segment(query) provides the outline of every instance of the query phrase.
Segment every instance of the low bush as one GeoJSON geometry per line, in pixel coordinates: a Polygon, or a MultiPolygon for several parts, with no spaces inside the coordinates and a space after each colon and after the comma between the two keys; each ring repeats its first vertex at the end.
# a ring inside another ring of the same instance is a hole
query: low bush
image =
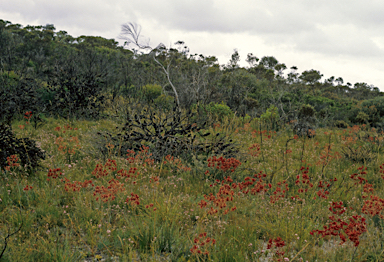
{"type": "Polygon", "coordinates": [[[219,103],[214,103],[212,102],[207,105],[199,105],[199,107],[195,106],[193,108],[198,110],[198,111],[200,115],[204,115],[208,117],[212,117],[213,119],[217,121],[221,121],[226,117],[230,117],[234,114],[230,107],[228,106],[223,102],[219,103]]]}
{"type": "Polygon", "coordinates": [[[204,130],[207,126],[206,122],[203,123],[195,122],[196,113],[189,111],[183,113],[175,108],[171,111],[164,114],[154,112],[150,109],[144,110],[140,113],[134,114],[130,114],[123,129],[123,139],[128,147],[132,149],[140,149],[142,145],[149,146],[150,150],[155,160],[160,160],[167,155],[178,156],[186,160],[191,159],[192,155],[196,155],[203,154],[207,155],[214,151],[217,154],[221,154],[227,156],[234,156],[238,151],[233,143],[223,134],[212,134],[204,130]]]}
{"type": "Polygon", "coordinates": [[[149,102],[156,99],[157,98],[162,94],[162,88],[160,85],[154,84],[150,84],[143,86],[141,90],[143,96],[146,101],[149,102]]]}
{"type": "Polygon", "coordinates": [[[45,153],[41,149],[36,146],[36,142],[28,138],[16,138],[10,127],[4,124],[0,124],[0,165],[1,169],[5,169],[10,166],[11,161],[15,163],[14,159],[15,160],[19,158],[21,167],[25,167],[29,171],[39,166],[39,161],[45,158],[45,153]],[[14,156],[13,160],[9,157],[14,156]]]}

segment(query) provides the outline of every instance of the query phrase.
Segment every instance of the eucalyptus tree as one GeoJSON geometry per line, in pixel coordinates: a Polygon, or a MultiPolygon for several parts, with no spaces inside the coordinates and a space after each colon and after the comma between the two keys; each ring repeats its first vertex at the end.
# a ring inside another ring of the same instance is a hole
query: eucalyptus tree
{"type": "Polygon", "coordinates": [[[296,66],[292,66],[290,69],[292,70],[288,73],[287,77],[287,81],[289,84],[293,84],[298,82],[299,73],[297,73],[298,68],[296,66]]]}
{"type": "Polygon", "coordinates": [[[249,65],[250,68],[257,66],[257,62],[259,61],[259,57],[258,59],[255,55],[252,54],[254,53],[248,53],[247,56],[246,61],[249,65]]]}
{"type": "Polygon", "coordinates": [[[233,55],[232,53],[231,58],[228,63],[225,67],[225,69],[230,70],[234,70],[239,68],[240,66],[239,67],[240,56],[237,49],[235,49],[233,55]]]}
{"type": "Polygon", "coordinates": [[[299,77],[305,84],[313,85],[319,81],[323,76],[319,71],[312,69],[311,70],[307,70],[303,72],[302,73],[299,77]]]}
{"type": "Polygon", "coordinates": [[[260,64],[264,66],[268,69],[274,69],[275,67],[278,63],[278,61],[275,57],[271,56],[266,56],[261,59],[259,64],[260,64]]]}
{"type": "Polygon", "coordinates": [[[335,82],[338,84],[336,85],[341,85],[345,82],[344,81],[342,77],[337,77],[339,78],[335,79],[335,82]]]}

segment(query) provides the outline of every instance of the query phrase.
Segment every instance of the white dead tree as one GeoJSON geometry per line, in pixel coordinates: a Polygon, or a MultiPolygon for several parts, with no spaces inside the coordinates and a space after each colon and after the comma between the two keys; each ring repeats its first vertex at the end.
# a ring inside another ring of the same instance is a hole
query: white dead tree
{"type": "Polygon", "coordinates": [[[141,27],[134,23],[130,23],[122,24],[122,29],[119,38],[125,41],[124,45],[128,47],[131,43],[140,49],[145,50],[149,50],[149,54],[153,57],[154,61],[159,65],[164,72],[171,87],[174,93],[177,105],[180,110],[180,105],[179,96],[177,91],[175,87],[170,78],[170,64],[169,62],[166,68],[157,60],[156,55],[166,49],[165,45],[161,43],[155,48],[150,47],[149,44],[144,44],[140,43],[140,39],[141,27]]]}

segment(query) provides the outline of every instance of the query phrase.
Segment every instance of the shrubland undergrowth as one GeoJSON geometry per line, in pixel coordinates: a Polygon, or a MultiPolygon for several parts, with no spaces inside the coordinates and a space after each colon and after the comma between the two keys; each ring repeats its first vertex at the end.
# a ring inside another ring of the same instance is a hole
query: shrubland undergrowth
{"type": "MultiPolygon", "coordinates": [[[[383,133],[379,133],[365,125],[342,129],[318,129],[312,136],[297,136],[288,124],[275,132],[259,122],[246,122],[233,117],[223,120],[205,128],[204,133],[209,142],[219,133],[226,134],[226,140],[236,144],[239,149],[236,156],[223,156],[212,151],[207,155],[191,155],[188,161],[178,155],[154,156],[151,148],[145,145],[120,152],[119,140],[101,142],[94,139],[96,132],[116,132],[114,127],[118,125],[114,120],[82,121],[49,118],[38,130],[21,121],[15,121],[12,126],[16,136],[33,138],[47,157],[41,161],[41,168],[28,173],[20,164],[20,155],[10,154],[1,172],[0,203],[0,238],[6,241],[1,244],[2,261],[380,261],[384,260],[383,243],[384,195],[383,191],[384,161],[382,154],[383,133]],[[95,147],[104,147],[103,152],[95,147]]],[[[190,143],[202,144],[205,138],[200,137],[190,143]]]]}

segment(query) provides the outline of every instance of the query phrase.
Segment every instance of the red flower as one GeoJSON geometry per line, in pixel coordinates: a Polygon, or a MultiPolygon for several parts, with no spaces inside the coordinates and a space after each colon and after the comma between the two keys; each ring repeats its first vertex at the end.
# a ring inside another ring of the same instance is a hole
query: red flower
{"type": "Polygon", "coordinates": [[[34,187],[27,185],[26,185],[23,190],[26,191],[28,191],[32,189],[34,187]]]}

